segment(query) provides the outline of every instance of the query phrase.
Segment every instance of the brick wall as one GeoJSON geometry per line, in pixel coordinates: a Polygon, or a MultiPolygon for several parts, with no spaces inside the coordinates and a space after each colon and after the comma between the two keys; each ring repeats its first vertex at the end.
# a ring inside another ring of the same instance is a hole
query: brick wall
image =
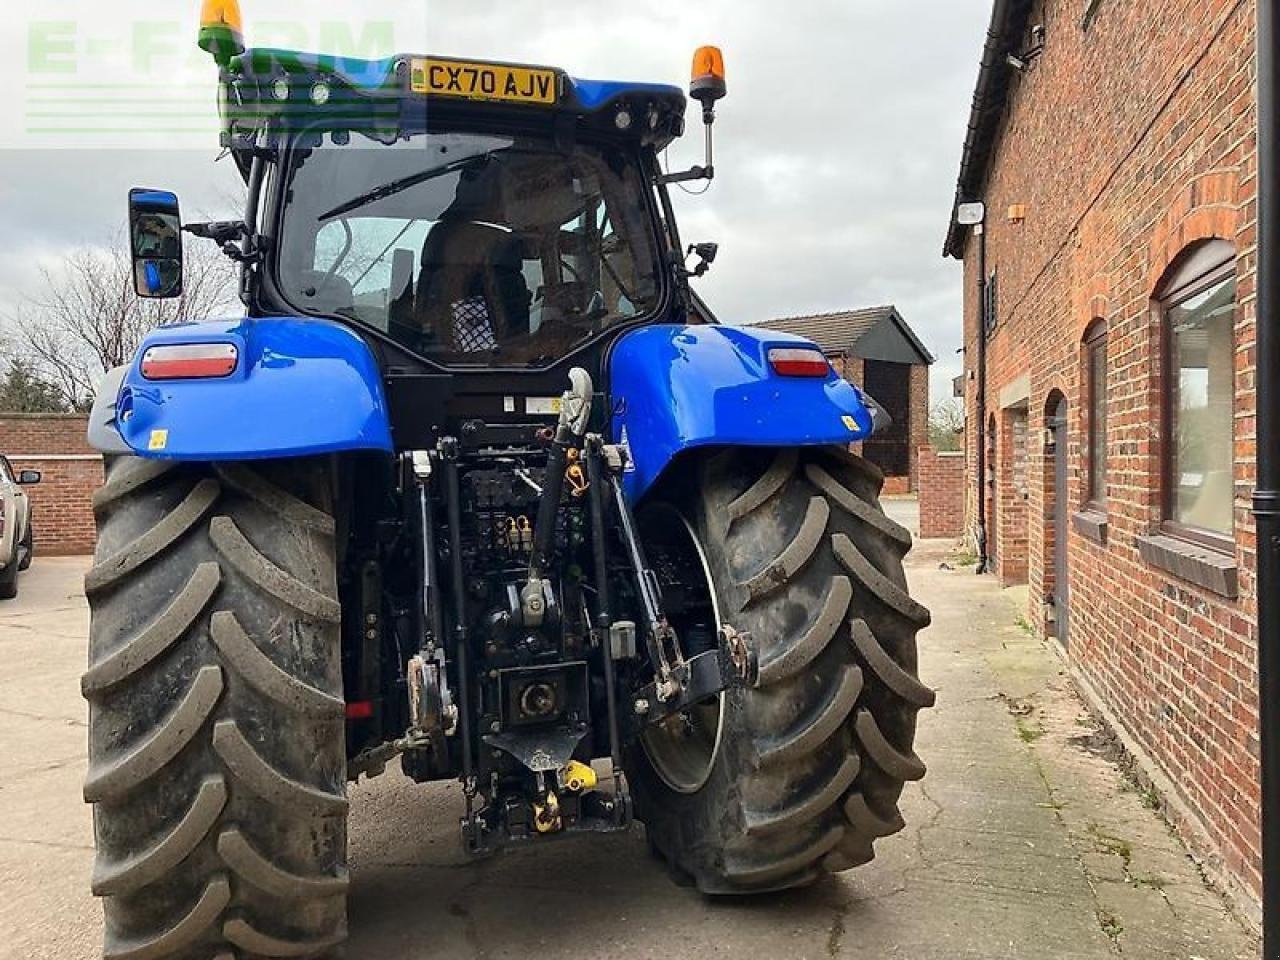
{"type": "MultiPolygon", "coordinates": [[[[1045,627],[1045,597],[1053,593],[1054,513],[1060,495],[1073,515],[1084,507],[1085,448],[1083,336],[1096,318],[1108,323],[1106,537],[1089,536],[1073,521],[1066,531],[1071,598],[1069,658],[1142,755],[1173,788],[1170,809],[1189,811],[1174,821],[1248,913],[1255,913],[1261,879],[1256,684],[1255,529],[1248,506],[1255,474],[1254,361],[1256,205],[1256,112],[1254,102],[1254,5],[1233,0],[1103,0],[1086,28],[1078,0],[1045,0],[1032,21],[1045,24],[1048,45],[1030,69],[1011,77],[1011,93],[982,199],[988,207],[987,265],[998,277],[997,327],[988,344],[988,408],[977,411],[974,379],[965,380],[968,423],[996,421],[998,546],[1002,564],[1025,563],[1032,621],[1045,627]],[[1237,256],[1237,302],[1234,329],[1234,547],[1225,560],[1236,565],[1238,597],[1224,597],[1143,558],[1138,541],[1159,530],[1163,518],[1161,409],[1164,325],[1152,299],[1167,268],[1193,243],[1213,236],[1233,242],[1237,256]],[[999,513],[1013,508],[1012,429],[999,405],[1000,391],[1029,376],[1025,513],[1015,526],[999,513]],[[1047,414],[1060,394],[1067,399],[1068,482],[1059,492],[1045,438],[1047,414]],[[1026,205],[1026,220],[1011,222],[1004,214],[1013,204],[1026,205]]],[[[976,237],[965,248],[965,351],[967,372],[974,369],[979,322],[976,237]]],[[[967,455],[973,463],[977,430],[967,437],[967,455]]]]}
{"type": "Polygon", "coordinates": [[[958,538],[964,533],[965,507],[965,467],[963,451],[940,452],[927,445],[917,448],[917,458],[919,473],[919,518],[921,538],[958,538]]]}
{"type": "Polygon", "coordinates": [[[8,456],[15,470],[32,469],[42,472],[41,484],[26,488],[32,503],[36,554],[45,556],[89,554],[94,550],[95,536],[91,502],[92,492],[104,482],[102,457],[89,447],[86,440],[87,418],[80,416],[0,414],[0,451],[8,456]]]}

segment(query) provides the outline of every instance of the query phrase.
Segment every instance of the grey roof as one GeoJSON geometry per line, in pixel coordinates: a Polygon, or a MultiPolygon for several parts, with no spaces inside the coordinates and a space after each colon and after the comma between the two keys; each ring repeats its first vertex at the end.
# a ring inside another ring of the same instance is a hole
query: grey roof
{"type": "Polygon", "coordinates": [[[847,353],[867,359],[888,360],[929,365],[936,360],[907,324],[894,305],[877,307],[774,319],[757,323],[758,327],[790,333],[812,340],[827,354],[847,353]],[[886,334],[890,339],[900,341],[904,350],[884,350],[886,334]]]}

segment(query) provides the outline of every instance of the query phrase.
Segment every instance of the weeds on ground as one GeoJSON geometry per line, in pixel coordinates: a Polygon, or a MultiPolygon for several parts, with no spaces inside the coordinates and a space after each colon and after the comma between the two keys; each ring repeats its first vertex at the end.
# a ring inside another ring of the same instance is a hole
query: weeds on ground
{"type": "Polygon", "coordinates": [[[955,567],[971,567],[976,565],[978,561],[978,555],[969,548],[962,548],[951,555],[948,559],[948,563],[955,567]]]}
{"type": "Polygon", "coordinates": [[[1068,805],[1066,801],[1056,800],[1051,800],[1047,802],[1039,802],[1035,804],[1038,808],[1049,809],[1055,811],[1061,811],[1067,808],[1068,805]]]}
{"type": "Polygon", "coordinates": [[[1029,721],[1023,717],[1017,716],[1015,722],[1019,738],[1025,743],[1030,744],[1034,743],[1043,737],[1047,732],[1041,724],[1037,721],[1029,721]]]}
{"type": "Polygon", "coordinates": [[[1143,888],[1148,888],[1162,893],[1167,885],[1167,880],[1157,874],[1143,874],[1131,877],[1130,881],[1134,887],[1143,888]]]}
{"type": "Polygon", "coordinates": [[[1131,769],[1122,769],[1122,778],[1121,791],[1134,793],[1143,807],[1152,811],[1159,811],[1162,805],[1161,796],[1152,784],[1141,781],[1131,769]]]}
{"type": "Polygon", "coordinates": [[[1123,838],[1108,833],[1095,823],[1090,823],[1088,829],[1096,848],[1100,852],[1118,856],[1124,861],[1126,870],[1132,859],[1133,853],[1131,843],[1123,838]]]}
{"type": "Polygon", "coordinates": [[[1097,912],[1097,917],[1100,928],[1108,938],[1114,942],[1118,941],[1119,937],[1123,932],[1123,927],[1116,915],[1107,909],[1100,908],[1097,912]]]}

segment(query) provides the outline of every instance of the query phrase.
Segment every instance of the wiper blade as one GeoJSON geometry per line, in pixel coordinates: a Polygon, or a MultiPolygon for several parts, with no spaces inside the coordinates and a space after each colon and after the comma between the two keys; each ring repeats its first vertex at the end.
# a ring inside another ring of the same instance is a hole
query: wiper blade
{"type": "Polygon", "coordinates": [[[487,153],[464,158],[383,184],[363,194],[359,195],[320,215],[318,221],[323,222],[395,195],[425,182],[477,165],[487,163],[493,154],[487,153]]]}

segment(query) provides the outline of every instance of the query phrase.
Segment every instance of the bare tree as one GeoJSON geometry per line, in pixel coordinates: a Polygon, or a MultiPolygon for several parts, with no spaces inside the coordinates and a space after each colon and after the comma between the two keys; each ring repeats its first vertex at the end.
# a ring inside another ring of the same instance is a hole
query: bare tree
{"type": "Polygon", "coordinates": [[[95,385],[106,371],[129,362],[145,334],[158,326],[218,316],[236,307],[237,269],[211,242],[187,242],[183,296],[169,300],[146,300],[136,296],[131,259],[126,241],[119,238],[108,248],[85,247],[67,253],[55,267],[42,269],[42,292],[27,297],[2,317],[17,354],[27,362],[35,375],[55,387],[68,407],[84,410],[92,402],[95,385]]]}
{"type": "Polygon", "coordinates": [[[929,410],[929,431],[930,444],[939,451],[956,451],[961,449],[961,442],[965,426],[965,414],[963,403],[957,399],[949,399],[938,402],[929,410]]]}

